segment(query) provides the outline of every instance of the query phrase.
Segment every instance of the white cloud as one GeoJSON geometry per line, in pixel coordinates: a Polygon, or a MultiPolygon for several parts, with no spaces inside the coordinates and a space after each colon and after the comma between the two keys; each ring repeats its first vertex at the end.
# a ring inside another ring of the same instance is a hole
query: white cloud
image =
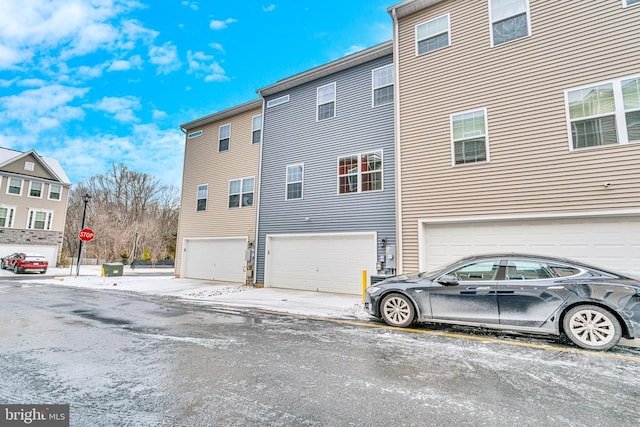
{"type": "Polygon", "coordinates": [[[263,6],[262,9],[265,12],[271,12],[275,10],[276,6],[275,4],[270,4],[267,6],[263,6]]]}
{"type": "Polygon", "coordinates": [[[135,114],[135,111],[141,108],[140,102],[138,98],[131,96],[126,97],[105,97],[91,107],[95,110],[105,112],[112,116],[116,120],[120,122],[127,123],[135,122],[139,121],[135,114]]]}
{"type": "Polygon", "coordinates": [[[18,86],[23,87],[41,87],[46,85],[45,81],[41,79],[37,79],[33,78],[35,79],[27,79],[19,80],[17,83],[18,86]]]}
{"type": "Polygon", "coordinates": [[[128,60],[114,60],[107,69],[107,72],[118,71],[127,71],[133,69],[140,69],[142,66],[142,60],[139,55],[135,55],[128,60]]]}
{"type": "Polygon", "coordinates": [[[345,56],[356,53],[366,48],[366,47],[359,45],[351,45],[344,54],[345,56]]]}
{"type": "Polygon", "coordinates": [[[213,42],[208,45],[209,47],[222,53],[225,53],[225,50],[222,44],[213,42]]]}
{"type": "Polygon", "coordinates": [[[205,82],[224,81],[228,81],[229,79],[226,75],[225,71],[216,60],[215,61],[213,56],[207,55],[203,52],[196,52],[188,51],[187,56],[189,68],[187,73],[193,74],[198,78],[202,78],[205,82]]]}
{"type": "Polygon", "coordinates": [[[179,60],[176,47],[167,42],[162,46],[152,46],[149,50],[150,62],[158,67],[157,74],[168,74],[180,68],[181,64],[179,60]]]}
{"type": "Polygon", "coordinates": [[[26,90],[20,94],[0,98],[0,124],[15,121],[22,122],[24,127],[28,127],[29,131],[33,133],[38,133],[45,129],[50,129],[61,125],[65,122],[84,118],[84,112],[81,108],[68,105],[74,101],[85,96],[89,88],[77,88],[59,85],[52,85],[26,90]]]}
{"type": "Polygon", "coordinates": [[[155,121],[167,119],[168,115],[165,111],[163,111],[155,109],[152,112],[152,119],[155,121]]]}
{"type": "Polygon", "coordinates": [[[212,20],[210,23],[210,28],[214,30],[219,30],[226,29],[230,23],[231,24],[237,22],[237,20],[233,18],[229,18],[225,20],[212,20]]]}
{"type": "Polygon", "coordinates": [[[198,11],[199,9],[199,5],[195,2],[187,1],[183,1],[182,0],[181,5],[189,8],[195,11],[198,11]]]}

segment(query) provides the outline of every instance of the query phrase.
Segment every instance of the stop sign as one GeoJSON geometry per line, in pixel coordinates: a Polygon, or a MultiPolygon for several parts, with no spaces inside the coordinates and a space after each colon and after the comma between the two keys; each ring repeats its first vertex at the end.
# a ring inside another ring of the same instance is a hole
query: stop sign
{"type": "Polygon", "coordinates": [[[81,229],[78,235],[81,240],[86,242],[90,241],[94,238],[95,234],[93,230],[88,228],[81,229]]]}

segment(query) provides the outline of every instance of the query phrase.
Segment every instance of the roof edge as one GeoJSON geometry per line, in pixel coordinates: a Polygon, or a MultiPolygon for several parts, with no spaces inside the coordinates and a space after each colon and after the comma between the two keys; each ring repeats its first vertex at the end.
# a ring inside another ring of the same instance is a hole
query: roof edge
{"type": "Polygon", "coordinates": [[[431,6],[438,3],[442,2],[444,0],[408,0],[390,7],[386,11],[393,16],[395,12],[395,17],[401,18],[423,9],[431,6]]]}
{"type": "Polygon", "coordinates": [[[326,76],[370,61],[393,53],[393,48],[392,41],[390,40],[374,46],[346,56],[279,81],[273,84],[257,90],[257,93],[264,97],[283,91],[326,76]]]}
{"type": "Polygon", "coordinates": [[[215,121],[219,121],[232,116],[243,113],[262,106],[262,99],[257,99],[227,109],[194,120],[180,125],[181,128],[185,130],[189,130],[206,125],[215,121]]]}

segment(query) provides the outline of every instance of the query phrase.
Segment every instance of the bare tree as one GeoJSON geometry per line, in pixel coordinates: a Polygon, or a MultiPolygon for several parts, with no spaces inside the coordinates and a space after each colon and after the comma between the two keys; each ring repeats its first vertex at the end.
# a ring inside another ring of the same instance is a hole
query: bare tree
{"type": "Polygon", "coordinates": [[[146,248],[152,255],[154,265],[161,258],[174,258],[177,229],[179,200],[178,188],[161,184],[159,180],[150,175],[129,170],[124,164],[112,164],[112,169],[107,173],[91,177],[81,182],[71,191],[64,240],[64,251],[70,254],[77,253],[77,233],[80,228],[83,205],[83,195],[88,194],[92,197],[87,206],[86,226],[94,230],[96,238],[85,246],[84,253],[88,257],[111,261],[140,256],[146,248]]]}

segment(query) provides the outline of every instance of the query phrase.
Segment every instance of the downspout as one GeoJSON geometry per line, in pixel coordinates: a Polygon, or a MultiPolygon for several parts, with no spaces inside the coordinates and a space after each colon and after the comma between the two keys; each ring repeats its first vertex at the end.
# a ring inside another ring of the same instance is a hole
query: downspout
{"type": "Polygon", "coordinates": [[[182,242],[178,242],[178,240],[181,236],[181,218],[183,210],[182,208],[184,197],[186,158],[187,143],[188,139],[187,129],[180,126],[180,129],[183,133],[185,138],[183,156],[183,170],[180,195],[180,202],[178,223],[178,227],[176,237],[176,252],[175,256],[177,262],[178,256],[180,260],[179,269],[174,269],[174,276],[177,278],[183,277],[184,265],[184,238],[182,242]]]}
{"type": "MultiPolygon", "coordinates": [[[[265,118],[266,101],[261,91],[257,91],[257,92],[262,100],[262,130],[260,136],[259,164],[258,177],[258,188],[256,206],[256,219],[254,243],[254,259],[253,266],[254,264],[253,284],[255,288],[257,282],[258,264],[257,266],[258,250],[259,222],[260,212],[260,203],[262,187],[262,173],[264,137],[266,123],[265,118]]],[[[263,267],[263,287],[264,285],[264,265],[263,267]]],[[[266,247],[265,249],[265,263],[266,261],[266,247]]]]}
{"type": "Polygon", "coordinates": [[[401,155],[400,108],[400,94],[399,61],[398,20],[395,7],[390,10],[393,22],[393,51],[394,73],[394,83],[395,87],[394,94],[394,105],[395,117],[394,122],[396,167],[395,165],[396,185],[395,201],[396,203],[396,236],[397,248],[396,255],[398,268],[396,274],[403,274],[403,217],[402,204],[401,155]]]}

